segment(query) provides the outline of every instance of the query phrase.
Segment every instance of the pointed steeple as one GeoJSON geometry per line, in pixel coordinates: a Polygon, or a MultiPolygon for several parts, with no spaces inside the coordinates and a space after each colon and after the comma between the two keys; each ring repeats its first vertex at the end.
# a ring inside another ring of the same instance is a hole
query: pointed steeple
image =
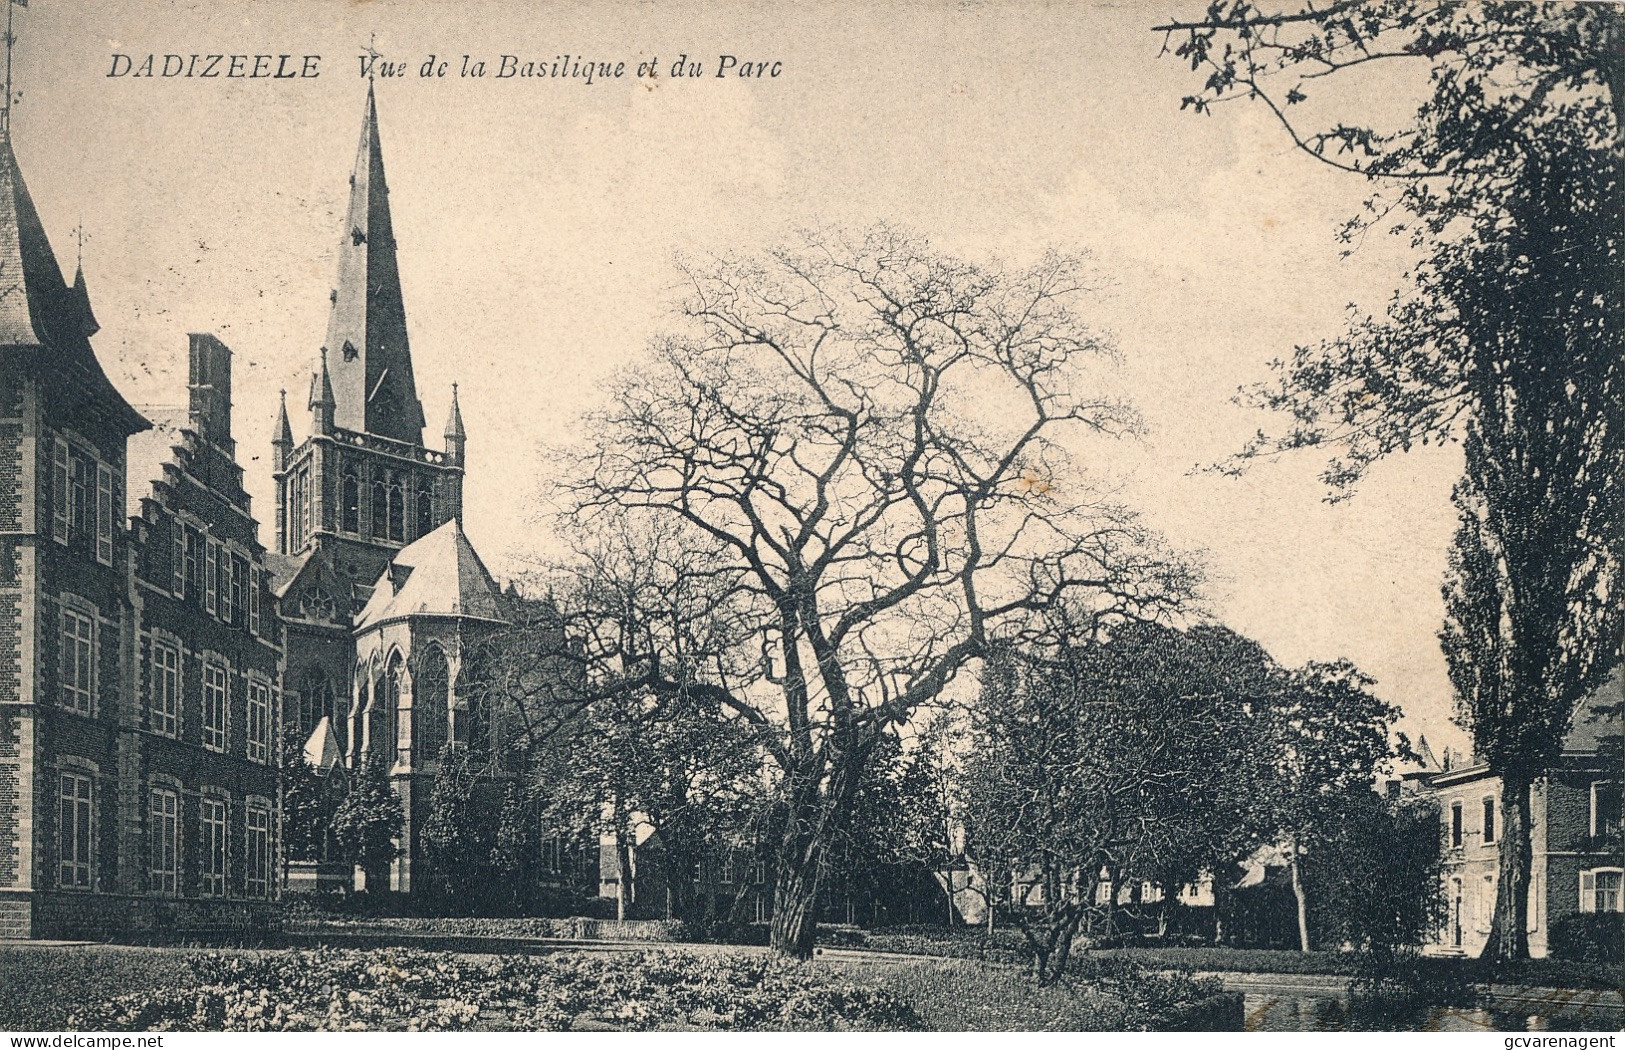
{"type": "Polygon", "coordinates": [[[374,91],[369,83],[360,142],[354,170],[326,344],[336,358],[331,363],[335,400],[334,425],[349,430],[362,431],[421,445],[424,420],[414,381],[379,132],[374,91]]]}
{"type": "Polygon", "coordinates": [[[328,362],[328,349],[324,346],[321,350],[319,370],[313,373],[308,406],[313,415],[313,432],[321,434],[331,433],[335,423],[335,393],[330,377],[328,362]]]}
{"type": "Polygon", "coordinates": [[[450,409],[444,432],[445,451],[458,465],[462,465],[466,444],[466,433],[461,415],[458,394],[458,385],[453,383],[450,409]]]}
{"type": "Polygon", "coordinates": [[[282,388],[279,392],[279,413],[272,442],[273,450],[273,469],[279,472],[284,469],[293,446],[293,438],[286,405],[286,390],[282,388]]]}

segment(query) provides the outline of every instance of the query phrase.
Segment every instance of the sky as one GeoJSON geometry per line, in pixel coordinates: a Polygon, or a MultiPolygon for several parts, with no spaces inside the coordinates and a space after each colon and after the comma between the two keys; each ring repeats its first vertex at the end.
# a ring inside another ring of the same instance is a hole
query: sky
{"type": "MultiPolygon", "coordinates": [[[[470,2],[453,7],[422,0],[39,1],[16,11],[14,149],[61,262],[71,271],[82,226],[84,268],[101,329],[94,342],[108,375],[136,405],[184,401],[186,332],[213,331],[235,350],[235,431],[258,517],[272,519],[269,444],[279,388],[288,390],[296,440],[309,429],[303,399],[325,329],[365,92],[359,61],[368,44],[409,74],[377,81],[378,106],[416,377],[435,447],[455,381],[469,435],[464,527],[499,577],[557,549],[546,527],[541,447],[572,440],[612,372],[631,363],[674,316],[677,255],[747,251],[780,241],[798,226],[901,223],[957,255],[1023,264],[1050,247],[1091,252],[1108,285],[1090,314],[1121,346],[1120,383],[1147,419],[1145,437],[1081,450],[1177,546],[1204,554],[1215,618],[1260,641],[1283,663],[1350,658],[1432,743],[1462,747],[1437,638],[1458,450],[1431,446],[1378,465],[1352,500],[1329,506],[1312,451],[1258,464],[1240,480],[1198,472],[1273,420],[1232,400],[1238,387],[1267,378],[1269,361],[1340,331],[1351,303],[1377,308],[1399,284],[1412,251],[1401,237],[1370,236],[1345,258],[1334,231],[1359,210],[1369,187],[1294,151],[1263,109],[1237,102],[1200,117],[1179,107],[1200,81],[1150,27],[1204,3],[831,2],[794,5],[470,2]],[[113,55],[320,54],[318,77],[275,80],[112,77],[113,55]],[[502,53],[530,63],[567,55],[628,64],[622,79],[495,77],[502,53]],[[778,77],[714,76],[720,56],[779,65],[778,77]],[[669,76],[680,55],[704,68],[700,78],[669,76]],[[430,54],[449,63],[445,78],[418,76],[430,54]],[[486,78],[458,76],[464,55],[488,65],[486,78]]],[[[1308,103],[1390,121],[1415,108],[1422,82],[1401,75],[1308,103]]]]}

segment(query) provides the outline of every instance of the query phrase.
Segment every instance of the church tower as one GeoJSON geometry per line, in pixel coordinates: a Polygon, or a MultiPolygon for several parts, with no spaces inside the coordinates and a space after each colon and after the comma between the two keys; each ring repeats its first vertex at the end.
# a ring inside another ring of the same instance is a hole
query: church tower
{"type": "Polygon", "coordinates": [[[290,698],[303,706],[289,709],[301,725],[329,713],[349,690],[352,622],[397,551],[461,516],[465,437],[455,395],[444,450],[424,446],[425,419],[415,383],[374,91],[369,83],[345,222],[325,344],[319,349],[305,405],[309,413],[308,436],[296,446],[283,405],[273,440],[279,593],[290,628],[288,665],[290,698]]]}

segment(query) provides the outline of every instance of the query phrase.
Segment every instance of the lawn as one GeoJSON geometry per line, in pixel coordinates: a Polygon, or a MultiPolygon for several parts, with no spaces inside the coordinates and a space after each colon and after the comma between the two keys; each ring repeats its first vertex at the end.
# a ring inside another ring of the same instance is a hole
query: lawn
{"type": "Polygon", "coordinates": [[[1020,969],[963,960],[787,963],[756,954],[667,950],[602,954],[481,955],[396,948],[203,952],[165,948],[0,946],[0,1028],[15,1030],[515,1030],[612,1029],[805,1030],[1129,1030],[1228,1024],[1240,1009],[1210,984],[1117,962],[1056,987],[1038,990],[1020,969]]]}

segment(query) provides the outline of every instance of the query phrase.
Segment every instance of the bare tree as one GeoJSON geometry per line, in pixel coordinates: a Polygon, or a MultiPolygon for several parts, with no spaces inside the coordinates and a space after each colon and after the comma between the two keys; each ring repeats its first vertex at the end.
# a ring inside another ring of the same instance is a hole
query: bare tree
{"type": "Polygon", "coordinates": [[[996,639],[1032,632],[1060,613],[1093,621],[1156,616],[1188,600],[1196,573],[1087,478],[1061,442],[1082,435],[1126,436],[1139,426],[1129,406],[1084,386],[1085,365],[1113,357],[1113,346],[1075,312],[1092,287],[1082,259],[1054,254],[1023,270],[977,265],[938,253],[920,238],[882,226],[857,237],[815,232],[756,257],[685,262],[687,330],[660,341],[642,365],[619,376],[564,472],[568,529],[627,552],[649,544],[683,554],[656,574],[687,595],[643,589],[657,604],[694,606],[651,630],[599,616],[577,645],[586,682],[708,697],[757,730],[780,775],[785,821],[777,845],[772,946],[781,953],[810,954],[826,850],[847,816],[858,774],[880,734],[937,695],[996,639]]]}

